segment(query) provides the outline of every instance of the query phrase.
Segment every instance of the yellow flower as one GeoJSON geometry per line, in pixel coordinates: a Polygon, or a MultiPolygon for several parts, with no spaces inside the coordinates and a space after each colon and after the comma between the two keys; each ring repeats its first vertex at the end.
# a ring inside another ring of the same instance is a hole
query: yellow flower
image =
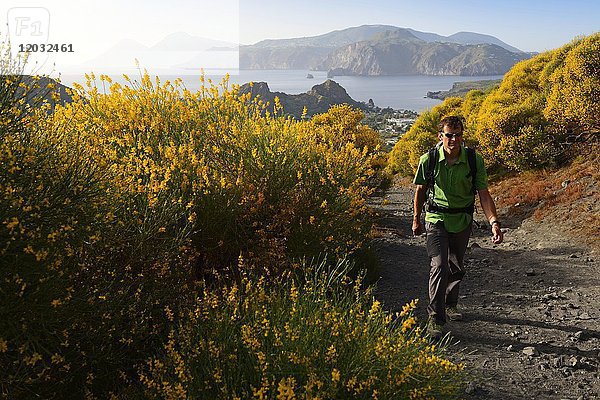
{"type": "Polygon", "coordinates": [[[174,315],[169,306],[165,306],[164,309],[165,314],[168,320],[172,322],[174,319],[174,315]]]}
{"type": "Polygon", "coordinates": [[[333,362],[337,356],[337,351],[334,345],[332,344],[328,349],[326,355],[326,360],[329,362],[333,362]]]}
{"type": "Polygon", "coordinates": [[[331,376],[332,374],[332,381],[335,383],[339,382],[341,378],[340,372],[338,369],[334,368],[332,371],[331,376]]]}
{"type": "Polygon", "coordinates": [[[259,388],[261,389],[252,388],[253,392],[253,397],[258,399],[259,400],[266,400],[268,397],[267,393],[267,389],[263,387],[259,388]]]}
{"type": "Polygon", "coordinates": [[[30,357],[25,357],[24,359],[26,364],[30,366],[35,366],[35,363],[36,365],[38,361],[42,360],[42,356],[38,353],[36,352],[30,357]]]}
{"type": "Polygon", "coordinates": [[[295,284],[296,283],[292,283],[292,285],[290,289],[290,297],[293,302],[296,303],[298,299],[299,295],[298,289],[295,284]]]}
{"type": "Polygon", "coordinates": [[[295,378],[291,377],[287,378],[284,378],[279,382],[277,400],[288,400],[295,399],[295,395],[294,390],[296,383],[295,378]]]}
{"type": "Polygon", "coordinates": [[[381,304],[378,300],[374,300],[372,304],[371,308],[369,312],[369,315],[372,316],[376,315],[381,309],[381,304]]]}
{"type": "Polygon", "coordinates": [[[7,341],[2,338],[0,338],[0,353],[4,353],[8,351],[8,346],[7,341]]]}
{"type": "Polygon", "coordinates": [[[63,363],[64,361],[64,357],[56,353],[52,355],[51,360],[52,363],[55,364],[63,363]]]}
{"type": "Polygon", "coordinates": [[[415,318],[411,316],[412,317],[410,317],[403,321],[402,328],[401,330],[403,333],[409,330],[414,326],[416,322],[415,318]]]}
{"type": "Polygon", "coordinates": [[[20,222],[19,222],[18,218],[14,217],[9,221],[6,221],[4,222],[8,229],[12,231],[15,227],[19,225],[20,222]]]}
{"type": "Polygon", "coordinates": [[[404,305],[400,314],[399,315],[400,317],[404,317],[405,316],[416,308],[418,301],[418,299],[415,299],[411,301],[411,302],[404,305]]]}

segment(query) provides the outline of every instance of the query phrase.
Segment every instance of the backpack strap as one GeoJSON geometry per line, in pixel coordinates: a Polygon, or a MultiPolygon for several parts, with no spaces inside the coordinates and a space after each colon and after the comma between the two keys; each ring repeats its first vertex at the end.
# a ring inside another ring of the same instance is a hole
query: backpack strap
{"type": "Polygon", "coordinates": [[[438,143],[437,145],[429,149],[428,154],[428,161],[426,173],[427,189],[427,199],[423,206],[424,210],[429,210],[430,206],[434,204],[435,170],[436,165],[439,160],[439,149],[442,143],[438,143]]]}
{"type": "Polygon", "coordinates": [[[474,149],[468,147],[464,147],[467,153],[468,163],[470,168],[470,172],[469,175],[471,176],[472,184],[472,191],[474,195],[477,193],[476,184],[477,167],[476,158],[476,154],[474,149]]]}
{"type": "Polygon", "coordinates": [[[426,172],[426,179],[428,187],[427,188],[428,192],[434,190],[435,180],[435,167],[439,159],[439,144],[429,149],[428,154],[428,164],[426,172]]]}

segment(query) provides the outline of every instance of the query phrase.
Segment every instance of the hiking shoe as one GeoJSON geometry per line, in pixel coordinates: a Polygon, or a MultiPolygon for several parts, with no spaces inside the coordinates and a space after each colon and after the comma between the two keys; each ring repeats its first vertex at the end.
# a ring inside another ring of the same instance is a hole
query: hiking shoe
{"type": "Polygon", "coordinates": [[[458,311],[457,307],[450,307],[446,308],[446,314],[447,318],[451,321],[462,321],[463,319],[463,314],[458,311]]]}
{"type": "Polygon", "coordinates": [[[432,339],[436,340],[440,340],[443,336],[442,325],[436,322],[433,318],[429,318],[428,322],[427,323],[426,332],[432,339]]]}

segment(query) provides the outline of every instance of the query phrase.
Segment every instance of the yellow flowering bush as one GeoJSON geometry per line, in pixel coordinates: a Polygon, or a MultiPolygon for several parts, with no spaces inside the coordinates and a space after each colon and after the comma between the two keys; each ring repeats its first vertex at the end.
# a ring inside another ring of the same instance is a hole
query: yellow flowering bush
{"type": "Polygon", "coordinates": [[[465,138],[468,144],[481,153],[491,171],[507,170],[522,171],[555,166],[573,159],[580,153],[580,148],[569,145],[580,138],[588,138],[591,143],[600,126],[600,108],[598,99],[600,95],[600,52],[600,34],[596,33],[586,37],[579,38],[560,48],[542,53],[530,59],[519,62],[506,74],[499,86],[488,93],[470,91],[464,99],[447,98],[444,102],[421,114],[409,132],[399,140],[390,154],[387,170],[391,173],[413,174],[419,158],[435,140],[435,127],[443,116],[451,114],[465,117],[465,138]]]}
{"type": "MultiPolygon", "coordinates": [[[[476,136],[481,146],[482,154],[492,167],[504,166],[509,159],[515,169],[526,169],[534,165],[537,160],[531,159],[524,164],[515,164],[516,159],[526,161],[533,147],[519,147],[516,143],[527,143],[534,144],[543,141],[548,134],[547,128],[548,122],[543,115],[543,109],[545,101],[545,88],[541,85],[539,77],[549,61],[550,53],[545,53],[534,58],[517,63],[505,76],[499,88],[493,92],[484,100],[478,115],[478,127],[476,136]],[[518,138],[526,131],[528,138],[518,138]]],[[[552,158],[541,160],[545,163],[552,162],[552,158]]]]}
{"type": "Polygon", "coordinates": [[[196,293],[194,280],[208,271],[259,265],[270,275],[288,267],[282,260],[304,255],[353,253],[362,247],[372,223],[364,200],[372,190],[368,181],[374,174],[371,161],[380,155],[373,132],[359,125],[352,110],[335,111],[318,122],[292,120],[263,113],[265,107],[240,95],[224,81],[219,87],[209,84],[195,94],[185,89],[180,80],[165,83],[145,75],[124,85],[90,74],[85,85],[74,88],[72,103],[52,109],[28,96],[28,87],[7,64],[0,87],[0,210],[1,266],[4,278],[0,283],[0,362],[5,367],[0,380],[0,394],[10,397],[22,397],[29,393],[46,398],[55,396],[98,397],[120,393],[135,381],[135,364],[155,352],[190,305],[196,293]],[[249,262],[236,265],[241,253],[249,262]],[[335,135],[343,127],[348,136],[335,135]],[[349,112],[351,119],[339,118],[349,112]]]}
{"type": "Polygon", "coordinates": [[[596,33],[584,38],[579,38],[560,48],[543,53],[515,65],[505,76],[499,88],[488,95],[483,102],[477,115],[476,137],[481,145],[481,151],[494,169],[503,168],[521,171],[552,166],[567,161],[577,155],[577,151],[570,151],[564,143],[569,135],[575,136],[583,132],[597,130],[599,117],[597,102],[599,92],[598,68],[600,64],[597,51],[600,41],[600,35],[596,33]]]}
{"type": "Polygon", "coordinates": [[[173,331],[162,347],[161,356],[149,358],[141,369],[140,376],[149,396],[172,399],[201,398],[255,398],[259,399],[324,398],[450,398],[456,395],[461,381],[461,366],[452,363],[441,356],[440,350],[424,339],[412,313],[417,302],[408,303],[401,312],[393,315],[384,311],[380,303],[373,299],[371,289],[362,289],[361,277],[351,281],[346,275],[349,265],[345,260],[331,265],[323,261],[312,265],[301,264],[297,274],[288,274],[277,285],[268,285],[264,279],[254,279],[244,274],[239,281],[216,289],[204,285],[194,307],[173,331]]]}
{"type": "MultiPolygon", "coordinates": [[[[59,393],[80,397],[86,394],[106,392],[127,381],[127,374],[133,371],[132,361],[153,348],[152,341],[162,337],[162,318],[164,304],[179,303],[185,299],[187,273],[169,267],[183,264],[183,256],[172,256],[178,240],[153,240],[153,247],[142,242],[145,223],[154,222],[137,193],[117,184],[119,170],[95,156],[101,153],[93,135],[68,121],[59,119],[60,112],[50,116],[44,95],[50,93],[39,87],[40,98],[32,98],[30,94],[37,84],[38,79],[21,77],[10,68],[0,84],[1,113],[0,142],[0,266],[3,278],[0,284],[0,364],[4,367],[0,379],[0,393],[13,399],[35,394],[46,399],[59,393]]],[[[160,215],[173,216],[166,206],[160,215]]]]}
{"type": "Polygon", "coordinates": [[[21,393],[25,385],[41,387],[44,381],[68,379],[69,372],[73,366],[64,356],[73,350],[69,347],[69,333],[64,321],[74,316],[67,311],[72,305],[77,282],[74,278],[81,267],[78,263],[77,253],[91,234],[96,206],[94,201],[101,190],[102,172],[77,154],[82,150],[76,140],[69,143],[63,132],[45,131],[46,104],[43,98],[47,91],[39,87],[37,78],[27,79],[19,75],[20,67],[5,57],[0,65],[2,80],[0,84],[0,228],[0,268],[2,272],[0,310],[0,364],[3,370],[0,376],[0,394],[21,393]],[[36,90],[39,96],[30,96],[36,90]]]}
{"type": "Polygon", "coordinates": [[[375,132],[358,125],[360,117],[349,109],[334,109],[312,121],[299,122],[263,113],[265,106],[237,94],[237,87],[229,89],[226,80],[219,86],[204,87],[200,92],[192,93],[184,89],[180,81],[162,83],[144,74],[140,83],[127,86],[112,83],[108,77],[99,77],[103,87],[108,87],[108,93],[101,94],[91,76],[86,89],[80,87],[81,98],[64,110],[58,110],[56,119],[72,121],[93,136],[94,147],[102,150],[94,154],[100,164],[112,165],[116,174],[115,189],[134,194],[147,213],[161,213],[160,222],[140,240],[155,239],[155,232],[176,232],[187,219],[191,232],[192,247],[197,254],[197,267],[234,264],[241,251],[248,258],[262,259],[263,264],[277,265],[281,255],[305,255],[307,251],[316,254],[321,252],[346,253],[359,248],[370,225],[364,200],[371,190],[366,182],[375,173],[369,162],[380,154],[375,132]],[[263,259],[270,255],[275,261],[269,264],[263,259]],[[164,215],[167,210],[174,214],[168,218],[164,215]]]}
{"type": "Polygon", "coordinates": [[[564,127],[574,133],[579,133],[583,131],[598,131],[600,127],[600,105],[598,99],[600,99],[600,33],[596,33],[587,37],[577,40],[561,48],[554,60],[560,67],[549,69],[547,73],[550,89],[544,111],[544,115],[556,125],[564,127]]]}

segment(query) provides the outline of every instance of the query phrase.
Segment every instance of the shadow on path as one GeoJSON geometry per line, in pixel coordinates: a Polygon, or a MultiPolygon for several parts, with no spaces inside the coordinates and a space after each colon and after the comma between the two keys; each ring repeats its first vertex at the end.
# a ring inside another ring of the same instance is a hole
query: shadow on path
{"type": "MultiPolygon", "coordinates": [[[[588,399],[600,392],[598,369],[600,362],[600,267],[587,250],[567,241],[557,232],[530,223],[514,225],[519,229],[509,229],[501,246],[490,244],[487,227],[474,230],[466,260],[466,276],[461,285],[460,305],[465,315],[465,321],[446,324],[452,333],[449,358],[465,364],[475,383],[467,398],[488,399],[504,399],[541,398],[546,399],[579,398],[588,399]],[[578,359],[587,369],[561,365],[563,357],[578,359]],[[536,356],[528,356],[521,351],[526,347],[535,347],[536,356]]],[[[412,237],[412,188],[392,186],[383,197],[371,199],[372,205],[379,216],[374,244],[380,263],[375,294],[386,309],[394,312],[413,299],[420,299],[415,315],[422,324],[426,320],[427,290],[429,263],[425,247],[425,237],[412,237]]]]}

